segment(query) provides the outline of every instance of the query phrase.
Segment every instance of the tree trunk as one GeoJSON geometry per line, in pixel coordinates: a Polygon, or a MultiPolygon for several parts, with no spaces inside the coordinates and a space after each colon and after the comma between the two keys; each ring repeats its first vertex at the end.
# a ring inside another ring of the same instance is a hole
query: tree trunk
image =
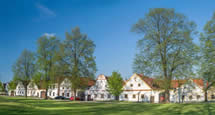
{"type": "Polygon", "coordinates": [[[25,98],[27,98],[27,86],[25,84],[24,88],[25,86],[25,98]]]}
{"type": "Polygon", "coordinates": [[[115,96],[115,100],[118,101],[119,101],[119,96],[115,96]]]}
{"type": "Polygon", "coordinates": [[[169,97],[170,93],[169,95],[169,89],[166,89],[165,92],[165,103],[169,103],[170,102],[169,97]]]}
{"type": "Polygon", "coordinates": [[[47,100],[48,98],[48,88],[46,87],[45,99],[47,100]]]}
{"type": "Polygon", "coordinates": [[[208,100],[207,96],[208,98],[207,94],[207,90],[205,90],[204,93],[205,98],[205,102],[209,101],[208,100]]]}
{"type": "Polygon", "coordinates": [[[60,83],[58,83],[58,84],[57,88],[58,86],[57,92],[57,96],[60,96],[60,83]]]}
{"type": "Polygon", "coordinates": [[[74,101],[76,101],[76,89],[74,89],[74,101]]]}

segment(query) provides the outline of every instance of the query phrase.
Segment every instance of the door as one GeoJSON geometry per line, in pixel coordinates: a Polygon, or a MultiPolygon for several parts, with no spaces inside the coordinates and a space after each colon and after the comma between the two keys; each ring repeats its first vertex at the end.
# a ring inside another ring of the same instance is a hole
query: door
{"type": "Polygon", "coordinates": [[[9,96],[14,96],[14,91],[11,91],[11,95],[9,96]]]}
{"type": "Polygon", "coordinates": [[[87,97],[87,101],[91,101],[91,95],[88,95],[87,97]]]}
{"type": "Polygon", "coordinates": [[[45,98],[45,97],[46,92],[45,91],[41,91],[41,95],[40,98],[45,98]]]}
{"type": "Polygon", "coordinates": [[[150,96],[150,103],[154,103],[154,96],[150,96]]]}

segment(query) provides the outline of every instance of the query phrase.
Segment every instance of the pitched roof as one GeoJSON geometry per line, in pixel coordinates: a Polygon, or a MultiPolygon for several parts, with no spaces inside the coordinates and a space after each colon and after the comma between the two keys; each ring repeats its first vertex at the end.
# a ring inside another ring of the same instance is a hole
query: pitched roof
{"type": "Polygon", "coordinates": [[[150,88],[155,89],[160,89],[160,87],[158,83],[159,82],[156,82],[154,78],[152,78],[145,76],[141,74],[137,74],[150,88]]]}
{"type": "MultiPolygon", "coordinates": [[[[204,83],[203,79],[192,79],[195,84],[200,87],[204,87],[204,83]]],[[[207,84],[208,86],[208,81],[207,84]]]]}
{"type": "Polygon", "coordinates": [[[175,88],[179,87],[187,82],[187,80],[172,80],[171,83],[171,87],[174,88],[175,88]]]}

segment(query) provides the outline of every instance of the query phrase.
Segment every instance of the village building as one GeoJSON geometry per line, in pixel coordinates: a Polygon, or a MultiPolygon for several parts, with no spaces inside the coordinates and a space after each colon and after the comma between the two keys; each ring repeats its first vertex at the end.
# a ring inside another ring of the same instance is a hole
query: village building
{"type": "MultiPolygon", "coordinates": [[[[53,83],[48,87],[47,96],[50,98],[55,98],[57,96],[63,96],[67,98],[71,98],[69,97],[74,96],[74,93],[71,88],[71,83],[69,78],[67,77],[63,77],[57,82],[53,83]],[[61,87],[58,87],[59,86],[61,87]]],[[[39,85],[36,84],[32,82],[31,81],[27,87],[27,96],[37,97],[41,98],[45,98],[46,92],[45,88],[43,84],[44,81],[40,81],[39,85]]],[[[22,83],[20,82],[19,82],[16,87],[13,94],[11,92],[10,96],[25,96],[25,89],[22,83]]],[[[81,85],[85,86],[87,88],[92,87],[90,86],[94,85],[94,80],[89,80],[85,78],[81,78],[81,85]]],[[[85,97],[84,93],[85,89],[78,89],[76,95],[77,96],[85,98],[83,97],[85,97]]]]}
{"type": "Polygon", "coordinates": [[[101,75],[98,76],[96,80],[95,85],[94,85],[85,91],[85,100],[86,100],[90,101],[88,100],[103,101],[114,100],[114,96],[109,93],[107,88],[108,84],[107,82],[108,78],[107,76],[101,74],[101,75]]]}
{"type": "MultiPolygon", "coordinates": [[[[139,74],[134,73],[129,79],[125,81],[123,87],[123,91],[119,97],[120,102],[121,101],[127,101],[142,102],[159,103],[164,101],[164,91],[162,88],[162,83],[158,81],[154,78],[152,78],[139,74]]],[[[204,101],[204,93],[203,89],[204,83],[202,79],[189,79],[187,80],[172,80],[171,82],[170,97],[170,102],[176,103],[183,102],[193,102],[204,101]]],[[[108,86],[107,82],[108,78],[107,76],[103,75],[99,75],[96,80],[96,81],[95,85],[91,87],[87,90],[85,92],[86,100],[107,101],[116,99],[114,97],[114,96],[109,93],[107,88],[108,86]]],[[[215,88],[211,88],[208,92],[208,100],[214,100],[215,98],[215,88]]]]}
{"type": "MultiPolygon", "coordinates": [[[[155,79],[156,78],[152,78],[139,74],[134,73],[128,80],[124,81],[123,86],[123,91],[119,97],[119,101],[129,101],[140,102],[159,103],[164,101],[164,91],[162,88],[162,82],[155,79]]],[[[203,91],[204,81],[201,79],[189,79],[185,80],[171,80],[170,98],[170,102],[174,103],[185,102],[197,102],[204,101],[204,89],[203,91]]],[[[80,97],[82,100],[91,101],[106,101],[115,100],[114,96],[108,92],[108,77],[102,74],[97,77],[95,81],[90,79],[90,80],[85,78],[81,78],[81,83],[80,85],[85,87],[77,90],[76,97],[80,97]]],[[[69,77],[62,77],[61,80],[57,81],[49,86],[47,96],[50,98],[54,98],[57,96],[63,96],[67,98],[74,96],[74,92],[71,88],[71,81],[69,77]]],[[[32,82],[26,87],[28,88],[27,95],[28,96],[43,98],[45,98],[46,91],[45,88],[40,85],[39,86],[32,82]]],[[[24,87],[20,81],[16,87],[13,93],[14,94],[10,93],[11,96],[25,96],[25,92],[24,87]]],[[[213,87],[208,90],[208,100],[215,100],[215,88],[213,87]]]]}

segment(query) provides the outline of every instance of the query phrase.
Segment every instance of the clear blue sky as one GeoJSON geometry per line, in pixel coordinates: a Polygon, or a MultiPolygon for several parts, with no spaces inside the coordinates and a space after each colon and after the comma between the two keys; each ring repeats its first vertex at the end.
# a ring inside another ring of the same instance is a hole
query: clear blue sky
{"type": "Polygon", "coordinates": [[[98,70],[97,75],[100,74],[110,75],[113,70],[120,71],[124,78],[127,78],[132,75],[132,64],[136,50],[136,42],[141,36],[137,35],[134,33],[130,32],[131,26],[136,23],[138,19],[144,16],[149,10],[149,8],[175,8],[176,11],[184,14],[191,20],[195,21],[198,26],[197,30],[201,31],[205,24],[211,17],[215,9],[215,0],[0,0],[0,80],[7,81],[11,80],[13,76],[11,69],[12,65],[20,55],[24,48],[36,51],[36,40],[42,35],[46,33],[50,34],[54,34],[62,39],[65,39],[65,32],[68,31],[70,32],[73,27],[79,26],[82,32],[87,34],[96,44],[95,56],[98,70]]]}

